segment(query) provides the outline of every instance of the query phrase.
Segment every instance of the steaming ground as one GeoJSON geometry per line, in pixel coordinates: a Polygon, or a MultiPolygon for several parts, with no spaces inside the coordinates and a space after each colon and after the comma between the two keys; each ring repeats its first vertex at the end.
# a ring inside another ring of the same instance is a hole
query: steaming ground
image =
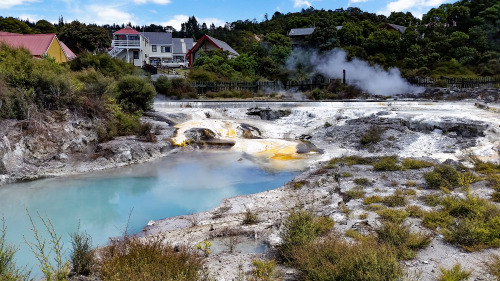
{"type": "Polygon", "coordinates": [[[297,65],[304,65],[327,78],[332,79],[343,79],[343,70],[346,71],[347,84],[355,85],[364,91],[376,95],[391,96],[403,93],[417,94],[425,92],[423,88],[410,85],[406,80],[402,78],[399,69],[395,68],[391,68],[387,71],[377,65],[371,65],[365,61],[355,58],[350,61],[347,58],[347,53],[341,49],[335,49],[324,54],[320,54],[314,51],[297,50],[293,52],[287,64],[291,69],[297,69],[297,65]]]}
{"type": "MultiPolygon", "coordinates": [[[[145,235],[156,236],[170,243],[194,246],[203,241],[214,242],[213,252],[206,260],[207,274],[215,280],[237,280],[243,275],[251,274],[253,260],[259,258],[273,258],[273,249],[279,242],[279,229],[281,222],[288,214],[289,210],[301,206],[321,215],[327,215],[335,219],[335,230],[343,234],[348,229],[366,230],[375,227],[379,222],[378,214],[365,209],[361,199],[353,199],[346,202],[341,194],[356,185],[348,178],[336,183],[330,174],[324,172],[322,161],[341,156],[350,155],[370,156],[393,155],[437,161],[459,161],[469,166],[464,156],[472,152],[484,160],[499,162],[500,138],[500,105],[479,108],[473,102],[288,102],[262,103],[246,102],[157,102],[154,107],[158,114],[176,121],[177,134],[173,142],[186,142],[186,133],[191,129],[206,129],[215,133],[215,139],[234,142],[233,146],[227,149],[237,152],[269,169],[306,168],[306,172],[298,176],[294,181],[306,181],[303,188],[296,190],[291,182],[278,189],[256,194],[225,199],[212,211],[157,221],[145,230],[145,235]],[[385,130],[379,143],[365,147],[360,145],[360,138],[373,126],[379,126],[385,130]],[[290,115],[274,120],[263,120],[260,116],[247,114],[249,107],[254,112],[259,109],[266,113],[260,115],[269,117],[274,112],[289,110],[290,115]],[[259,223],[249,226],[241,225],[247,209],[257,214],[259,223]],[[238,245],[234,253],[228,251],[229,233],[237,235],[238,245]],[[240,130],[242,124],[254,128],[255,139],[240,130]],[[342,201],[352,212],[348,216],[337,207],[342,201]],[[314,151],[303,153],[304,145],[308,148],[315,147],[314,151]],[[360,214],[368,213],[367,219],[361,219],[360,214]]],[[[450,268],[459,262],[464,269],[474,271],[470,280],[494,280],[482,265],[493,254],[500,254],[499,248],[470,253],[446,243],[441,235],[435,235],[430,246],[420,252],[416,258],[401,264],[409,275],[408,280],[437,280],[440,267],[450,268]]],[[[364,189],[366,196],[376,195],[386,196],[401,188],[407,188],[404,183],[412,178],[420,185],[426,185],[421,176],[431,168],[414,171],[375,172],[368,166],[346,167],[336,172],[352,173],[354,178],[369,178],[373,183],[373,187],[364,189]]],[[[493,190],[483,181],[472,185],[471,191],[474,195],[489,199],[493,190]]],[[[417,195],[410,199],[410,204],[419,206],[426,210],[432,209],[417,198],[433,193],[429,189],[416,189],[417,195]]],[[[281,280],[300,280],[295,269],[279,266],[281,280]]],[[[412,231],[427,232],[418,220],[411,220],[412,231]]],[[[184,149],[197,149],[195,144],[184,149]]]]}

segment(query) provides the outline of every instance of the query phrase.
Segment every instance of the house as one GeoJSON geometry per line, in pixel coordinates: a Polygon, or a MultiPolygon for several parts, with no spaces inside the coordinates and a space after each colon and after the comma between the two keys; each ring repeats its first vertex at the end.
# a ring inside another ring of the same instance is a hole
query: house
{"type": "Polygon", "coordinates": [[[187,56],[188,61],[191,68],[196,59],[200,56],[201,52],[207,52],[213,50],[220,50],[229,52],[229,57],[232,58],[239,56],[238,52],[237,52],[225,42],[214,38],[205,34],[196,44],[195,46],[188,51],[187,56]]]}
{"type": "Polygon", "coordinates": [[[397,31],[401,34],[403,34],[407,28],[407,27],[402,26],[388,23],[387,23],[381,27],[384,28],[382,29],[393,30],[397,31]]]}
{"type": "Polygon", "coordinates": [[[14,48],[26,48],[34,57],[39,58],[46,56],[53,58],[59,63],[67,62],[75,58],[76,56],[64,43],[57,38],[56,34],[21,34],[5,32],[0,32],[0,41],[14,48]]]}
{"type": "Polygon", "coordinates": [[[113,57],[117,57],[128,62],[141,67],[145,64],[150,64],[156,66],[163,66],[176,67],[183,66],[186,59],[186,55],[189,49],[193,47],[193,39],[189,38],[172,38],[172,32],[139,32],[129,27],[123,29],[113,33],[112,49],[108,53],[113,57]]]}
{"type": "Polygon", "coordinates": [[[149,54],[149,50],[150,46],[149,41],[146,37],[139,32],[134,29],[130,27],[126,27],[113,33],[112,48],[108,53],[111,57],[115,57],[119,58],[136,66],[142,67],[147,61],[149,54]]]}
{"type": "Polygon", "coordinates": [[[313,33],[315,29],[314,27],[312,28],[301,28],[291,29],[291,31],[287,34],[290,38],[292,44],[292,48],[296,48],[301,46],[305,44],[308,37],[313,34],[313,33]]]}

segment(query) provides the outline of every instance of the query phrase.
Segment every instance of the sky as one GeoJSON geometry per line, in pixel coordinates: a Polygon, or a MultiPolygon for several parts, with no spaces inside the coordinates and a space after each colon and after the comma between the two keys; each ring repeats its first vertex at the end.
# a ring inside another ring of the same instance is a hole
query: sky
{"type": "Polygon", "coordinates": [[[392,11],[412,12],[414,16],[420,17],[429,10],[442,4],[456,2],[448,0],[247,0],[243,1],[235,0],[0,0],[0,16],[6,17],[10,16],[23,19],[28,19],[35,22],[41,19],[56,23],[61,15],[66,23],[75,20],[89,24],[94,23],[99,25],[106,24],[126,24],[130,22],[134,25],[143,25],[156,24],[166,26],[172,26],[179,31],[181,23],[186,22],[189,16],[195,16],[200,24],[204,22],[208,25],[213,23],[217,26],[221,26],[228,22],[247,19],[261,21],[267,13],[270,19],[277,10],[282,13],[295,12],[311,6],[317,9],[334,10],[340,8],[357,7],[365,11],[389,16],[392,11]]]}

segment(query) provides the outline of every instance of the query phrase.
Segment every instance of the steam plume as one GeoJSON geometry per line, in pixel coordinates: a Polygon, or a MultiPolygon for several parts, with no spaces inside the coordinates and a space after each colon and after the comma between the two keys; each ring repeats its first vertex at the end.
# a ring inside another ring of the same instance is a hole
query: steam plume
{"type": "Polygon", "coordinates": [[[345,51],[340,49],[335,49],[324,55],[320,55],[316,53],[310,54],[310,61],[315,71],[328,78],[335,79],[341,79],[343,76],[343,70],[346,69],[346,77],[348,84],[353,84],[365,91],[371,94],[388,96],[406,93],[419,93],[424,92],[422,88],[416,87],[409,84],[406,80],[401,77],[400,71],[396,68],[392,68],[386,71],[377,65],[373,66],[357,58],[350,61],[347,60],[347,55],[345,51]]]}

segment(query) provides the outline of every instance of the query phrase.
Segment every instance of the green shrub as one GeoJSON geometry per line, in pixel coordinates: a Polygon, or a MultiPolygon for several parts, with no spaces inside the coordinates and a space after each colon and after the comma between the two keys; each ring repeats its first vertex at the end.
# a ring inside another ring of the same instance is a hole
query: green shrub
{"type": "Polygon", "coordinates": [[[406,211],[409,215],[409,217],[418,218],[422,218],[424,214],[424,212],[419,206],[415,205],[411,205],[406,207],[406,211]]]}
{"type": "Polygon", "coordinates": [[[252,277],[254,277],[255,278],[251,280],[260,281],[269,281],[273,280],[275,270],[276,266],[276,262],[273,260],[267,260],[269,261],[257,259],[252,261],[252,265],[253,264],[255,268],[252,273],[252,277]]]}
{"type": "Polygon", "coordinates": [[[150,110],[156,92],[153,86],[148,82],[144,79],[137,76],[128,75],[120,79],[117,84],[117,92],[116,97],[117,101],[122,107],[126,111],[130,113],[144,112],[150,110]]]}
{"type": "Polygon", "coordinates": [[[420,169],[429,167],[433,166],[433,163],[425,161],[414,159],[404,158],[401,163],[404,168],[407,169],[420,169]]]}
{"type": "Polygon", "coordinates": [[[439,211],[429,211],[431,212],[426,212],[423,214],[422,221],[422,225],[430,229],[435,229],[439,227],[444,228],[452,224],[454,221],[453,217],[448,214],[447,212],[439,211]]]}
{"type": "Polygon", "coordinates": [[[298,211],[291,211],[289,215],[285,220],[283,224],[280,236],[282,240],[282,243],[279,247],[279,251],[283,259],[288,262],[292,261],[292,257],[294,249],[309,242],[314,240],[315,238],[331,229],[334,225],[333,221],[330,217],[319,218],[313,215],[310,211],[300,210],[298,211]]]}
{"type": "Polygon", "coordinates": [[[294,190],[298,190],[302,188],[303,186],[308,184],[309,182],[305,180],[300,180],[302,181],[295,181],[297,182],[293,181],[292,184],[292,189],[294,190]]]}
{"type": "Polygon", "coordinates": [[[385,210],[381,210],[377,211],[377,214],[385,221],[393,222],[398,224],[403,222],[409,215],[409,213],[404,210],[388,209],[383,209],[385,210]]]}
{"type": "Polygon", "coordinates": [[[15,262],[14,257],[16,250],[11,246],[7,244],[6,239],[6,230],[5,221],[2,217],[2,226],[0,229],[0,280],[5,281],[12,281],[29,280],[28,275],[30,275],[23,270],[18,268],[15,262]]]}
{"type": "Polygon", "coordinates": [[[357,165],[370,165],[373,163],[373,159],[359,156],[346,156],[344,157],[331,159],[329,162],[328,167],[331,168],[335,167],[336,165],[340,163],[344,164],[348,166],[357,165]]]}
{"type": "Polygon", "coordinates": [[[396,171],[404,169],[399,165],[398,164],[398,160],[397,156],[385,156],[387,157],[382,157],[376,162],[372,164],[375,171],[396,171]]]}
{"type": "Polygon", "coordinates": [[[362,187],[358,186],[359,187],[355,187],[350,190],[346,191],[346,194],[355,199],[357,199],[364,198],[365,194],[362,187]]]}
{"type": "Polygon", "coordinates": [[[79,55],[73,60],[69,64],[72,71],[81,71],[87,69],[92,68],[100,72],[106,76],[115,77],[113,78],[118,79],[121,77],[134,74],[134,66],[120,59],[116,58],[111,58],[108,54],[100,53],[95,55],[90,53],[84,53],[79,55]]]}
{"type": "Polygon", "coordinates": [[[493,202],[500,203],[500,191],[495,191],[492,195],[492,200],[493,202]]]}
{"type": "Polygon", "coordinates": [[[424,173],[424,178],[429,186],[433,188],[439,188],[444,187],[448,189],[452,189],[459,186],[459,177],[460,173],[453,167],[449,165],[439,165],[435,166],[433,171],[428,173],[424,173]]]}
{"type": "Polygon", "coordinates": [[[333,280],[356,281],[385,281],[398,280],[402,275],[402,270],[397,261],[397,257],[393,247],[386,244],[379,244],[373,239],[362,239],[358,242],[354,243],[345,242],[341,237],[329,236],[319,241],[310,242],[295,249],[293,253],[294,264],[301,272],[304,280],[311,280],[322,281],[333,280]]]}
{"type": "Polygon", "coordinates": [[[369,179],[365,178],[356,178],[355,180],[354,178],[354,183],[358,185],[367,186],[373,185],[372,184],[372,183],[369,179]]]}
{"type": "Polygon", "coordinates": [[[490,261],[486,262],[486,265],[490,273],[491,274],[497,278],[497,280],[500,280],[500,256],[498,255],[492,255],[490,261]]]}
{"type": "Polygon", "coordinates": [[[412,180],[407,180],[405,183],[406,186],[411,187],[415,187],[417,184],[417,182],[412,180]]]}
{"type": "Polygon", "coordinates": [[[426,247],[430,244],[431,240],[431,236],[418,233],[412,233],[407,225],[402,224],[388,221],[384,221],[380,227],[376,231],[379,241],[390,244],[396,248],[397,252],[398,259],[402,259],[406,260],[415,258],[417,250],[422,249],[426,247]]]}
{"type": "Polygon", "coordinates": [[[247,207],[245,212],[244,214],[244,218],[242,224],[245,225],[252,225],[257,223],[258,222],[258,218],[257,214],[251,211],[250,208],[247,207]]]}
{"type": "Polygon", "coordinates": [[[450,269],[440,268],[441,273],[438,279],[438,281],[463,281],[468,280],[471,275],[471,273],[472,272],[463,270],[460,264],[456,264],[450,269]]]}
{"type": "Polygon", "coordinates": [[[92,241],[90,235],[85,232],[80,232],[78,229],[77,232],[71,234],[72,251],[70,257],[72,264],[72,268],[74,272],[78,275],[83,275],[87,276],[90,274],[93,264],[93,260],[92,241]]]}
{"type": "Polygon", "coordinates": [[[437,194],[428,194],[423,197],[423,201],[429,206],[433,207],[437,206],[441,204],[442,200],[441,196],[437,194]]]}
{"type": "Polygon", "coordinates": [[[394,194],[393,195],[384,197],[382,202],[387,206],[389,207],[393,207],[404,206],[407,204],[407,200],[403,194],[404,193],[400,190],[396,190],[394,194]]]}
{"type": "Polygon", "coordinates": [[[379,203],[383,201],[384,199],[380,196],[375,195],[368,197],[364,198],[363,202],[365,205],[369,205],[375,203],[379,203]]]}
{"type": "Polygon", "coordinates": [[[341,175],[341,177],[346,178],[352,177],[353,175],[351,173],[347,172],[343,172],[341,175]]]}
{"type": "Polygon", "coordinates": [[[113,241],[110,245],[103,247],[100,251],[100,259],[97,260],[97,269],[100,279],[104,281],[125,280],[163,280],[167,281],[184,280],[200,280],[199,277],[202,267],[202,259],[192,250],[181,247],[174,247],[165,244],[159,240],[148,240],[146,241],[131,237],[126,237],[122,240],[118,241],[113,241]]]}
{"type": "Polygon", "coordinates": [[[378,143],[381,139],[382,134],[385,132],[385,129],[377,126],[373,126],[368,129],[368,130],[360,139],[360,143],[364,146],[365,146],[378,143]]]}
{"type": "Polygon", "coordinates": [[[417,191],[413,189],[404,189],[403,192],[404,195],[407,196],[413,197],[417,195],[417,191]]]}
{"type": "Polygon", "coordinates": [[[172,88],[172,81],[166,77],[164,76],[160,76],[154,83],[155,88],[158,94],[160,94],[166,96],[171,96],[172,88]]]}

